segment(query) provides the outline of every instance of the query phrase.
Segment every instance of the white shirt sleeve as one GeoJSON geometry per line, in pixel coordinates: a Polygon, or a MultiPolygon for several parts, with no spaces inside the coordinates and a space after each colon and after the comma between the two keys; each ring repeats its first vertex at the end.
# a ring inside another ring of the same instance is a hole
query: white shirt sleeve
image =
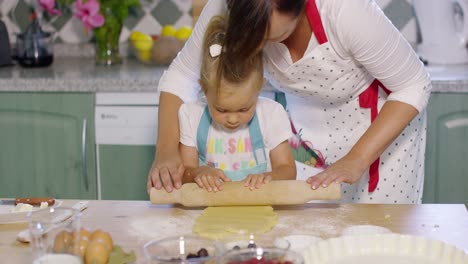
{"type": "Polygon", "coordinates": [[[182,49],[166,71],[164,73],[159,82],[158,91],[163,92],[167,92],[176,95],[185,102],[192,102],[196,100],[200,88],[198,84],[200,73],[203,39],[208,24],[212,17],[218,15],[225,15],[227,8],[225,0],[210,0],[204,7],[191,35],[182,49]]]}
{"type": "Polygon", "coordinates": [[[430,95],[431,85],[430,78],[418,56],[413,49],[373,0],[344,0],[322,1],[321,16],[327,18],[325,27],[330,43],[340,56],[356,60],[374,77],[382,82],[392,92],[387,99],[399,101],[412,105],[419,111],[423,110],[427,104],[430,95]]]}
{"type": "Polygon", "coordinates": [[[289,119],[288,115],[282,105],[270,99],[264,98],[259,98],[257,108],[260,107],[261,109],[259,120],[265,144],[268,149],[272,150],[285,140],[287,140],[293,136],[289,119]]]}
{"type": "Polygon", "coordinates": [[[197,148],[197,134],[198,126],[201,116],[202,107],[196,103],[189,103],[187,104],[182,104],[179,110],[179,116],[180,138],[180,143],[187,146],[197,148]]]}

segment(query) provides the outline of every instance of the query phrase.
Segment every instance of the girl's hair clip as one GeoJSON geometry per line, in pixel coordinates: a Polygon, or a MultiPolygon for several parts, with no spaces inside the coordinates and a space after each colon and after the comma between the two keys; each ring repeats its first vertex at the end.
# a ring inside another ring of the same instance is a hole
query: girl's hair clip
{"type": "Polygon", "coordinates": [[[209,49],[211,57],[216,57],[220,55],[222,51],[222,46],[218,44],[214,44],[210,46],[209,49]]]}

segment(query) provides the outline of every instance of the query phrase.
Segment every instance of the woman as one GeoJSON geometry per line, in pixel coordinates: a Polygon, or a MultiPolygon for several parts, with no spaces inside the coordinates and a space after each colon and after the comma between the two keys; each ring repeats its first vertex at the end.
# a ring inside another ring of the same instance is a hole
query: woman
{"type": "Polygon", "coordinates": [[[297,131],[302,131],[302,138],[312,142],[325,158],[328,166],[324,171],[307,180],[312,188],[325,187],[334,182],[350,183],[342,188],[343,202],[384,203],[421,203],[424,173],[425,129],[425,107],[430,95],[431,86],[429,77],[414,51],[372,0],[232,0],[227,3],[222,0],[211,0],[204,9],[191,37],[180,54],[160,81],[160,123],[156,158],[148,178],[148,187],[164,188],[168,191],[180,187],[180,180],[183,170],[177,150],[178,139],[177,110],[182,102],[195,99],[198,91],[197,83],[201,54],[200,45],[206,25],[212,16],[225,13],[229,7],[229,21],[226,35],[227,43],[224,51],[233,70],[246,59],[263,49],[265,56],[265,69],[267,78],[273,86],[286,93],[287,107],[297,131]]]}

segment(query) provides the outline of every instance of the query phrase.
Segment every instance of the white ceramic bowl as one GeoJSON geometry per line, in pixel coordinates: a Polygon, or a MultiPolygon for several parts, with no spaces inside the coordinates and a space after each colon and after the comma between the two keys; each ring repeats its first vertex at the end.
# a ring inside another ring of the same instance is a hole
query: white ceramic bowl
{"type": "Polygon", "coordinates": [[[285,240],[289,241],[291,250],[301,253],[302,252],[306,249],[318,242],[322,240],[320,237],[313,236],[309,235],[291,235],[283,237],[285,240]]]}
{"type": "Polygon", "coordinates": [[[342,232],[342,236],[354,236],[371,235],[388,234],[392,233],[390,230],[384,227],[372,225],[356,225],[345,228],[342,232]]]}
{"type": "Polygon", "coordinates": [[[369,264],[430,264],[464,264],[468,263],[468,253],[452,245],[434,239],[418,236],[394,234],[381,234],[383,235],[342,236],[321,241],[303,252],[305,263],[310,264],[346,264],[350,263],[369,264]]]}

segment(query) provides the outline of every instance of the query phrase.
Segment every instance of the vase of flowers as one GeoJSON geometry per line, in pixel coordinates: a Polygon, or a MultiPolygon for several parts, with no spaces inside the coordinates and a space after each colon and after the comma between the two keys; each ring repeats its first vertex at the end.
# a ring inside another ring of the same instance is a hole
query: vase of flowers
{"type": "Polygon", "coordinates": [[[112,65],[121,63],[122,60],[119,53],[119,39],[123,24],[128,15],[129,9],[139,5],[139,0],[38,0],[41,7],[46,11],[49,16],[60,15],[63,8],[70,8],[76,17],[82,21],[85,32],[93,31],[95,38],[95,52],[96,64],[101,65],[112,65]]]}

